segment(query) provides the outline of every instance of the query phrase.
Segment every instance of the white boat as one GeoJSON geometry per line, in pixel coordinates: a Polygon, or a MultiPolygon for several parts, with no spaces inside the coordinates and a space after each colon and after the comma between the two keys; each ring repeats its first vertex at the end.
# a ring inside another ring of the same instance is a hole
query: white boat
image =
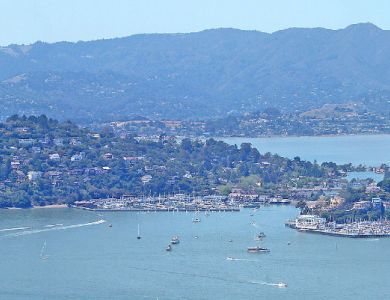
{"type": "Polygon", "coordinates": [[[173,236],[171,240],[171,244],[176,245],[180,243],[180,240],[178,236],[173,236]]]}
{"type": "Polygon", "coordinates": [[[254,246],[256,247],[248,247],[247,250],[248,253],[266,253],[270,252],[270,249],[258,246],[254,246]]]}
{"type": "Polygon", "coordinates": [[[280,288],[287,288],[287,284],[282,282],[278,282],[280,283],[277,283],[277,287],[280,288]]]}
{"type": "Polygon", "coordinates": [[[201,221],[201,219],[196,217],[196,218],[193,219],[193,223],[200,223],[201,221]]]}

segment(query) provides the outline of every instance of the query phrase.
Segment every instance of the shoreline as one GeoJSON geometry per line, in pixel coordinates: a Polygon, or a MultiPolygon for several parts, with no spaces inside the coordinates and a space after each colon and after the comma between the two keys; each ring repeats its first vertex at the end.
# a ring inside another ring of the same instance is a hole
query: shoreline
{"type": "Polygon", "coordinates": [[[33,206],[30,208],[26,208],[29,209],[53,209],[64,208],[68,208],[68,205],[66,204],[53,204],[51,205],[37,206],[33,206]]]}
{"type": "Polygon", "coordinates": [[[372,133],[374,134],[366,133],[359,133],[357,134],[335,134],[313,135],[271,135],[249,136],[238,136],[234,135],[230,136],[226,136],[208,137],[211,138],[215,139],[238,138],[251,138],[260,139],[281,138],[324,138],[341,137],[345,137],[366,136],[390,136],[390,133],[372,133]]]}

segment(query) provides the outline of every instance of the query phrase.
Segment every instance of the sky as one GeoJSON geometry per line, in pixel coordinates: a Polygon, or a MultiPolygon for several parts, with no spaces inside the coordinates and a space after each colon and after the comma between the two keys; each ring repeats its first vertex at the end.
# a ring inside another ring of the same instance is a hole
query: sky
{"type": "Polygon", "coordinates": [[[4,46],[10,44],[29,44],[38,41],[50,42],[88,40],[126,36],[139,33],[168,33],[201,31],[205,29],[227,27],[268,32],[272,32],[291,27],[323,27],[331,29],[340,29],[352,24],[363,22],[370,22],[384,29],[390,29],[390,0],[248,0],[115,0],[0,0],[0,45],[4,46]]]}

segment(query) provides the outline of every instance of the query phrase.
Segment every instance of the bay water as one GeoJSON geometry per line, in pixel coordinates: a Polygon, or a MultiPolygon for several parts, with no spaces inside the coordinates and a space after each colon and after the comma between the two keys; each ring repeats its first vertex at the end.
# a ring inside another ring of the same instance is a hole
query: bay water
{"type": "Polygon", "coordinates": [[[298,232],[284,226],[285,221],[296,216],[298,211],[292,206],[268,206],[253,212],[245,209],[240,212],[212,213],[208,216],[200,214],[201,223],[192,223],[193,213],[154,213],[108,212],[102,214],[74,209],[0,210],[0,246],[0,299],[207,299],[388,299],[390,295],[390,239],[354,239],[331,237],[298,232]],[[263,231],[268,236],[259,244],[272,250],[267,254],[251,254],[246,252],[246,247],[258,245],[254,238],[254,234],[263,231]],[[173,235],[179,235],[181,242],[169,253],[165,249],[173,235]],[[279,288],[275,285],[280,282],[288,283],[288,288],[279,288]],[[141,240],[136,239],[138,223],[140,224],[141,240]]]}
{"type": "MultiPolygon", "coordinates": [[[[390,239],[350,239],[301,233],[285,227],[283,223],[299,214],[297,209],[291,206],[265,206],[255,212],[245,209],[239,212],[211,213],[208,217],[200,213],[201,223],[192,223],[194,213],[153,213],[113,212],[98,213],[74,209],[52,209],[0,210],[0,299],[14,300],[31,299],[228,299],[390,299],[390,239]],[[260,245],[272,250],[267,254],[249,254],[246,247],[260,245]],[[164,251],[173,235],[180,235],[181,242],[170,252],[164,251]],[[264,231],[267,236],[260,244],[254,240],[254,234],[264,231]],[[288,288],[277,288],[279,282],[288,283],[288,288]],[[138,223],[142,239],[136,239],[138,223]]],[[[263,153],[269,151],[290,157],[299,156],[303,159],[344,163],[379,165],[390,161],[390,136],[348,136],[337,137],[245,139],[239,138],[224,140],[230,143],[250,142],[263,153]]]]}

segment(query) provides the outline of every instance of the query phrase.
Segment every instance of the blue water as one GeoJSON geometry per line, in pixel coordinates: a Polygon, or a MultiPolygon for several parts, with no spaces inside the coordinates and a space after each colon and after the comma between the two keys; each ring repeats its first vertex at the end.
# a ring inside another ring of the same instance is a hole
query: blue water
{"type": "Polygon", "coordinates": [[[341,164],[350,162],[356,165],[363,164],[370,166],[379,166],[383,163],[390,164],[390,135],[358,135],[354,136],[342,136],[320,137],[284,137],[262,138],[221,138],[227,143],[239,145],[244,142],[249,142],[262,153],[269,152],[292,158],[299,156],[303,159],[311,161],[317,160],[318,162],[331,161],[341,164]]]}
{"type": "Polygon", "coordinates": [[[209,217],[201,215],[202,223],[192,224],[193,213],[144,213],[114,212],[101,215],[91,212],[69,209],[45,209],[9,211],[0,211],[0,230],[18,227],[33,227],[29,229],[10,231],[0,231],[0,299],[214,299],[390,299],[390,258],[388,254],[390,239],[356,240],[300,233],[283,226],[284,221],[295,216],[298,212],[294,207],[263,207],[251,217],[248,209],[237,213],[211,213],[209,217]],[[272,250],[269,254],[247,254],[246,247],[256,245],[253,235],[262,230],[267,236],[262,244],[272,250]],[[182,241],[170,252],[164,251],[171,236],[178,234],[182,241]],[[45,240],[47,245],[44,255],[49,257],[45,260],[40,259],[41,248],[45,240]],[[281,281],[289,286],[283,290],[272,285],[281,281]],[[140,223],[142,239],[136,240],[137,223],[140,223]],[[101,218],[108,221],[102,224],[91,223],[101,218]],[[44,226],[59,223],[64,224],[52,228],[44,226]],[[68,227],[77,224],[91,224],[80,227],[68,227]],[[234,261],[225,260],[227,256],[239,259],[234,261]],[[256,222],[256,226],[251,225],[252,220],[256,222]]]}
{"type": "Polygon", "coordinates": [[[384,176],[384,174],[378,174],[373,172],[367,171],[364,171],[360,172],[349,172],[346,178],[347,179],[350,181],[350,180],[355,179],[366,179],[370,178],[374,180],[375,182],[379,182],[383,180],[384,176]]]}
{"type": "MultiPolygon", "coordinates": [[[[357,240],[300,233],[284,226],[285,220],[296,217],[298,211],[293,207],[272,207],[261,208],[252,218],[248,210],[235,213],[211,213],[209,217],[201,215],[202,223],[192,224],[193,213],[142,213],[116,212],[100,214],[71,209],[0,210],[0,299],[12,300],[27,299],[37,300],[56,299],[274,299],[390,299],[390,239],[377,239],[357,240]],[[246,247],[256,245],[253,234],[263,230],[267,236],[262,245],[271,249],[270,254],[247,254],[246,247]],[[172,235],[181,236],[181,243],[170,252],[164,251],[172,235]],[[288,283],[288,288],[281,289],[273,285],[279,282],[288,283]],[[142,239],[136,240],[138,222],[140,224],[142,239]],[[41,259],[40,254],[45,241],[47,245],[42,254],[49,259],[41,259]],[[233,261],[225,260],[228,256],[237,259],[233,261]],[[105,219],[106,223],[97,223],[98,219],[105,219]],[[250,224],[256,221],[256,227],[250,224]]],[[[291,157],[298,155],[309,160],[359,163],[376,166],[390,161],[390,136],[355,136],[351,137],[239,139],[228,139],[232,143],[250,142],[262,152],[274,152],[291,157]]]]}

